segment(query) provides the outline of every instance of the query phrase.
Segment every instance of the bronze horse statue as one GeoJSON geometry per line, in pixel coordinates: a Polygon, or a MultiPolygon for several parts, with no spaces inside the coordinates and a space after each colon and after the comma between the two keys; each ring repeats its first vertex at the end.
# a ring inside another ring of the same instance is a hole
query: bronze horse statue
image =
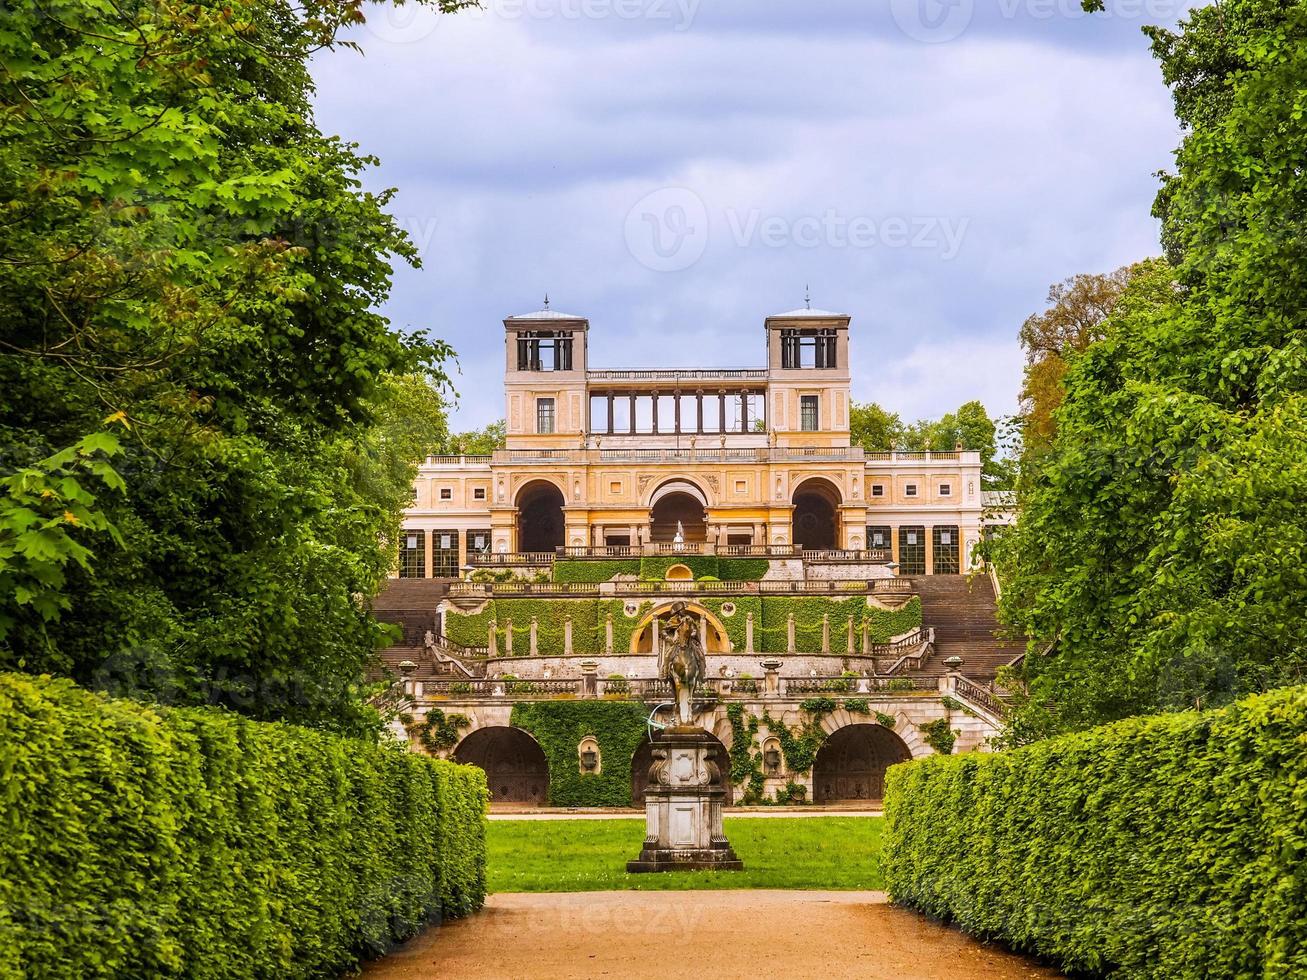
{"type": "Polygon", "coordinates": [[[693,692],[706,676],[707,665],[697,617],[688,612],[686,603],[677,601],[659,625],[660,645],[659,674],[670,682],[676,704],[676,725],[689,727],[693,725],[692,704],[693,692]]]}

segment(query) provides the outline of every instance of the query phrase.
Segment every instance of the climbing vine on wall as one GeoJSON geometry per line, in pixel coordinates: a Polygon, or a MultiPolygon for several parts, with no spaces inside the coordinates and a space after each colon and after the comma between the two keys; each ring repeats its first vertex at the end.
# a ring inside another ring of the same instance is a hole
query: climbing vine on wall
{"type": "Polygon", "coordinates": [[[556,806],[629,806],[631,802],[632,756],[645,736],[648,708],[640,703],[611,701],[520,702],[513,706],[509,723],[531,734],[543,749],[549,768],[549,804],[556,806]],[[586,736],[592,736],[598,741],[601,758],[601,770],[599,774],[581,773],[578,761],[578,746],[586,736]]]}
{"type": "Polygon", "coordinates": [[[733,784],[744,788],[739,802],[745,805],[752,805],[762,801],[764,778],[762,767],[762,753],[756,749],[756,738],[759,728],[759,719],[752,715],[745,717],[744,706],[740,704],[732,704],[727,706],[727,716],[732,732],[732,744],[729,752],[731,765],[730,777],[733,784]]]}
{"type": "Polygon", "coordinates": [[[467,716],[459,713],[447,715],[440,708],[433,708],[427,712],[425,721],[409,730],[411,734],[415,734],[424,748],[432,754],[453,748],[459,742],[461,729],[469,727],[470,721],[467,716]]]}
{"type": "Polygon", "coordinates": [[[957,733],[952,729],[950,720],[946,717],[918,725],[918,729],[922,734],[924,742],[940,755],[951,755],[954,747],[957,733]]]}

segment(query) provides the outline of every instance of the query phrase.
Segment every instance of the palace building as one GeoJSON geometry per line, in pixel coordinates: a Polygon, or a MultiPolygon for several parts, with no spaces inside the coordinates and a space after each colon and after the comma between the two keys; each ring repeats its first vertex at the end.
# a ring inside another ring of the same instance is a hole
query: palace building
{"type": "Polygon", "coordinates": [[[994,636],[996,584],[976,551],[987,523],[978,452],[868,453],[850,441],[850,316],[805,308],[765,318],[761,368],[605,369],[588,364],[589,320],[548,309],[503,320],[506,447],[487,456],[432,457],[421,466],[401,537],[396,573],[373,606],[403,637],[381,654],[395,729],[414,748],[484,767],[496,804],[639,806],[670,693],[658,669],[658,623],[674,609],[697,619],[710,675],[695,693],[696,722],[716,737],[729,799],[833,803],[878,801],[888,765],[936,752],[984,749],[1001,730],[1006,711],[998,671],[1022,655],[1022,646],[994,636]]]}
{"type": "Polygon", "coordinates": [[[648,550],[672,545],[680,529],[682,543],[699,552],[722,554],[760,549],[883,553],[905,575],[957,574],[968,569],[982,530],[981,460],[976,452],[868,453],[850,443],[850,316],[805,308],[765,318],[762,368],[604,369],[588,364],[589,320],[548,309],[504,319],[506,448],[489,456],[431,457],[421,466],[407,518],[397,574],[402,577],[454,577],[477,555],[508,555],[604,548],[648,550]]]}

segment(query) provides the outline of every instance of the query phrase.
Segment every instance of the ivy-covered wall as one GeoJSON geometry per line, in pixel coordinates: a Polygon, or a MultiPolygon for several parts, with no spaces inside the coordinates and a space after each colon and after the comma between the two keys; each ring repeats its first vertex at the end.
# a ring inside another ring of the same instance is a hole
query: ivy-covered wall
{"type": "MultiPolygon", "coordinates": [[[[787,615],[795,613],[797,651],[811,653],[821,650],[823,612],[830,616],[831,652],[839,653],[846,649],[847,619],[854,618],[855,642],[860,650],[862,621],[867,621],[872,642],[881,643],[922,625],[920,598],[912,597],[901,610],[889,610],[868,606],[864,597],[832,598],[820,596],[766,596],[703,597],[694,599],[715,615],[725,628],[735,651],[746,649],[747,616],[754,614],[754,643],[760,653],[782,653],[787,651],[787,615]],[[734,605],[734,613],[728,616],[721,611],[726,604],[734,605]]],[[[538,651],[544,655],[559,655],[564,651],[564,618],[573,617],[573,652],[580,655],[605,653],[605,616],[611,612],[614,629],[614,652],[628,652],[633,631],[653,607],[653,601],[616,598],[499,598],[490,600],[480,612],[470,615],[451,609],[445,616],[445,634],[458,643],[471,646],[485,646],[490,619],[497,620],[499,652],[504,653],[507,621],[512,618],[514,633],[514,655],[529,655],[529,626],[532,615],[538,619],[538,651]],[[631,603],[634,615],[625,611],[631,603]]]]}
{"type": "Polygon", "coordinates": [[[542,747],[549,765],[549,804],[556,806],[629,806],[631,802],[631,763],[634,752],[646,735],[648,708],[641,703],[610,701],[557,701],[514,704],[509,723],[530,733],[542,747]],[[586,736],[593,736],[599,744],[602,763],[600,774],[582,774],[579,767],[578,746],[586,736]]]}

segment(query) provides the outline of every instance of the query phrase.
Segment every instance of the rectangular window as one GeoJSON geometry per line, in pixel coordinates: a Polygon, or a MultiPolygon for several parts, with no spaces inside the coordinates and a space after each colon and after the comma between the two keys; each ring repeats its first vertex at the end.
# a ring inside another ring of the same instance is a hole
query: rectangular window
{"type": "Polygon", "coordinates": [[[609,403],[607,394],[590,395],[590,411],[589,430],[593,433],[606,433],[612,431],[608,409],[609,403]]]}
{"type": "Polygon", "coordinates": [[[491,532],[487,529],[471,530],[466,532],[466,546],[468,554],[479,553],[489,553],[491,548],[491,532]]]}
{"type": "Polygon", "coordinates": [[[885,489],[883,484],[873,484],[872,489],[872,497],[883,497],[885,494],[885,489]]]}
{"type": "Polygon", "coordinates": [[[890,551],[892,544],[892,529],[887,526],[867,526],[867,548],[874,550],[881,550],[890,551]]]}
{"type": "Polygon", "coordinates": [[[904,490],[905,496],[910,497],[916,497],[917,495],[918,489],[916,484],[906,484],[904,490]]]}
{"type": "Polygon", "coordinates": [[[555,430],[555,400],[551,398],[538,398],[536,402],[537,418],[537,434],[552,434],[555,430]]]}
{"type": "Polygon", "coordinates": [[[933,575],[957,575],[960,571],[959,548],[959,535],[957,526],[937,526],[932,529],[932,551],[933,575]]]}
{"type": "Polygon", "coordinates": [[[452,488],[442,487],[439,491],[439,500],[446,501],[452,500],[452,488]]]}
{"type": "Polygon", "coordinates": [[[951,485],[947,483],[943,483],[939,485],[939,496],[946,497],[951,495],[951,485]]]}
{"type": "Polygon", "coordinates": [[[718,393],[711,393],[705,392],[702,397],[702,431],[706,433],[722,432],[721,399],[718,393]]]}
{"type": "Polygon", "coordinates": [[[619,393],[613,396],[612,407],[612,417],[608,431],[615,433],[626,433],[630,431],[631,418],[629,394],[619,393]]]}
{"type": "Polygon", "coordinates": [[[802,431],[818,431],[819,421],[819,395],[802,395],[800,399],[800,418],[802,431]]]}
{"type": "Polygon", "coordinates": [[[899,574],[908,576],[915,575],[924,575],[926,571],[925,558],[925,528],[921,526],[906,526],[899,528],[899,574]]]}
{"type": "Polygon", "coordinates": [[[629,547],[631,539],[629,533],[625,534],[605,534],[605,545],[609,547],[629,547]]]}
{"type": "Polygon", "coordinates": [[[459,571],[458,560],[458,530],[438,530],[432,532],[433,558],[432,576],[450,578],[457,577],[459,571]]]}
{"type": "Polygon", "coordinates": [[[737,494],[743,494],[747,493],[747,481],[743,480],[736,480],[734,488],[737,494]]]}
{"type": "Polygon", "coordinates": [[[697,395],[692,394],[681,394],[679,398],[681,426],[681,432],[691,433],[699,431],[699,416],[697,395]]]}
{"type": "Polygon", "coordinates": [[[425,578],[425,532],[421,530],[405,530],[401,532],[398,575],[402,578],[425,578]]]}
{"type": "Polygon", "coordinates": [[[517,334],[517,370],[522,371],[570,371],[572,367],[572,337],[569,331],[526,331],[517,334]]]}
{"type": "Polygon", "coordinates": [[[483,501],[486,500],[487,496],[486,488],[482,487],[478,487],[473,489],[473,500],[483,501]]]}

